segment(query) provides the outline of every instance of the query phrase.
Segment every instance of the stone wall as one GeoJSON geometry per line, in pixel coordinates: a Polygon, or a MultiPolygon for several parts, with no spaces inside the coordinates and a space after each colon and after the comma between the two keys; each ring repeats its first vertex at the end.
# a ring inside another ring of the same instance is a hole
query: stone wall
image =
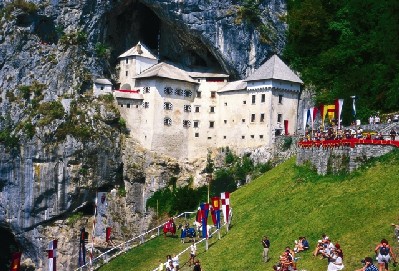
{"type": "Polygon", "coordinates": [[[373,157],[379,157],[393,150],[396,147],[385,145],[355,145],[355,147],[346,146],[342,146],[329,148],[317,147],[303,148],[299,147],[297,153],[297,165],[303,165],[308,162],[316,168],[318,174],[325,175],[328,173],[351,172],[358,168],[367,160],[373,157]]]}

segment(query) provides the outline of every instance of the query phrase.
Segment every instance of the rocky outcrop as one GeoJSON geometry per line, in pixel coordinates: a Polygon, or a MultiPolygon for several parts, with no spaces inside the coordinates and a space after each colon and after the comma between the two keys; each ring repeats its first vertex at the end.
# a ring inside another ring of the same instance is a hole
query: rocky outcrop
{"type": "MultiPolygon", "coordinates": [[[[0,229],[6,229],[14,234],[18,247],[24,252],[23,258],[35,265],[40,270],[45,264],[42,253],[51,237],[62,235],[69,243],[76,235],[76,228],[69,228],[66,218],[77,211],[90,215],[95,191],[99,188],[108,191],[117,186],[127,195],[120,198],[119,206],[125,206],[118,213],[130,217],[126,223],[141,223],[145,211],[144,202],[155,190],[167,184],[171,176],[177,177],[180,183],[190,180],[200,184],[205,159],[185,166],[167,158],[140,151],[139,146],[123,145],[123,122],[109,98],[92,98],[91,90],[94,79],[102,77],[116,79],[114,68],[118,55],[140,40],[147,45],[163,59],[168,59],[188,66],[199,65],[222,69],[231,74],[233,78],[242,78],[256,68],[274,52],[281,52],[285,41],[285,1],[259,1],[253,14],[247,12],[254,7],[243,5],[243,1],[166,0],[80,1],[75,0],[27,1],[0,0],[0,154],[0,229]]],[[[74,266],[77,250],[65,242],[60,242],[60,252],[66,254],[61,270],[69,270],[74,266]]],[[[132,226],[122,234],[133,234],[137,227],[132,226]]],[[[125,229],[127,224],[120,223],[116,228],[125,229]]],[[[121,236],[123,230],[115,230],[116,237],[121,236]]]]}

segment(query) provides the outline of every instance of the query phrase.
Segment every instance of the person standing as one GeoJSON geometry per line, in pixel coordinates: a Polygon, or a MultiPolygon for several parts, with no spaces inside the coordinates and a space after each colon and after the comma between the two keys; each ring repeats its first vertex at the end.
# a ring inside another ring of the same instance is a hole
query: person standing
{"type": "Polygon", "coordinates": [[[394,141],[397,133],[396,132],[394,129],[391,129],[390,133],[390,137],[392,141],[394,141]]]}
{"type": "Polygon", "coordinates": [[[261,241],[263,248],[263,260],[264,262],[268,262],[269,258],[268,257],[269,252],[270,242],[267,236],[264,236],[262,240],[261,241]]]}
{"type": "Polygon", "coordinates": [[[377,245],[375,249],[375,252],[377,256],[378,263],[378,267],[379,271],[388,270],[388,263],[392,257],[394,262],[396,263],[396,258],[393,252],[391,247],[388,245],[388,241],[386,239],[382,239],[380,243],[380,244],[377,245]]]}
{"type": "Polygon", "coordinates": [[[200,265],[200,263],[198,259],[195,261],[195,264],[193,270],[194,271],[203,271],[200,265]]]}
{"type": "Polygon", "coordinates": [[[197,251],[196,244],[194,243],[192,244],[191,244],[190,248],[190,252],[189,267],[191,267],[191,264],[195,264],[196,249],[197,251]]]}

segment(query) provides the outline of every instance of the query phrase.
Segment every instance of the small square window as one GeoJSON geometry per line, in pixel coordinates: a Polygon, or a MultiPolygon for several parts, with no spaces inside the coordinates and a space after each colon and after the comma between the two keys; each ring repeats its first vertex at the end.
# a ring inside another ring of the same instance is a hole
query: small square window
{"type": "Polygon", "coordinates": [[[210,106],[210,113],[215,113],[215,107],[214,106],[210,106]]]}
{"type": "Polygon", "coordinates": [[[227,120],[224,120],[224,123],[227,124],[227,120]]]}
{"type": "Polygon", "coordinates": [[[216,96],[216,91],[211,91],[211,98],[215,98],[216,96]]]}
{"type": "Polygon", "coordinates": [[[225,102],[224,105],[227,106],[227,102],[225,102]]]}
{"type": "Polygon", "coordinates": [[[130,104],[127,104],[127,108],[130,108],[130,104]]]}
{"type": "Polygon", "coordinates": [[[201,92],[199,91],[197,91],[196,97],[199,98],[201,98],[201,92]]]}
{"type": "Polygon", "coordinates": [[[209,128],[214,128],[214,121],[210,121],[209,124],[209,128]]]}
{"type": "Polygon", "coordinates": [[[211,137],[206,138],[209,140],[213,138],[211,137]]]}
{"type": "Polygon", "coordinates": [[[262,139],[263,139],[263,135],[259,135],[259,138],[262,139]]]}
{"type": "Polygon", "coordinates": [[[226,139],[226,136],[222,137],[225,139],[226,139]]]}
{"type": "Polygon", "coordinates": [[[196,128],[200,127],[199,126],[199,121],[194,121],[193,123],[193,127],[196,128]]]}
{"type": "Polygon", "coordinates": [[[199,137],[199,133],[195,133],[195,137],[199,137]]]}
{"type": "Polygon", "coordinates": [[[255,122],[255,114],[251,114],[251,122],[255,122]]]}
{"type": "Polygon", "coordinates": [[[243,104],[246,104],[246,101],[244,99],[243,104]]]}
{"type": "Polygon", "coordinates": [[[260,116],[260,122],[264,122],[265,118],[265,114],[263,113],[261,113],[260,116]]]}
{"type": "Polygon", "coordinates": [[[123,107],[123,104],[121,104],[120,107],[123,107]]]}
{"type": "Polygon", "coordinates": [[[102,87],[99,89],[104,90],[104,86],[100,86],[102,87]]]}
{"type": "Polygon", "coordinates": [[[250,135],[250,136],[253,140],[254,136],[254,135],[250,135]]]}
{"type": "Polygon", "coordinates": [[[242,136],[242,139],[245,139],[245,136],[242,136]]]}
{"type": "Polygon", "coordinates": [[[245,119],[242,119],[242,123],[245,123],[245,119]]]}
{"type": "Polygon", "coordinates": [[[277,122],[281,123],[282,119],[282,114],[278,114],[277,118],[277,122]]]}
{"type": "Polygon", "coordinates": [[[199,106],[195,106],[195,111],[196,113],[200,112],[200,107],[199,106]]]}

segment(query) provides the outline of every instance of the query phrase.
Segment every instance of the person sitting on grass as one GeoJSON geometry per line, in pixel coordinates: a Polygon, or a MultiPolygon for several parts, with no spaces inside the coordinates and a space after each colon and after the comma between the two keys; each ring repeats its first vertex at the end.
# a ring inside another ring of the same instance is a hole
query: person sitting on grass
{"type": "Polygon", "coordinates": [[[328,239],[329,241],[329,237],[325,234],[322,234],[322,239],[318,241],[318,244],[317,244],[315,249],[313,253],[314,256],[318,256],[317,255],[322,253],[324,251],[325,245],[327,241],[328,239]]]}
{"type": "Polygon", "coordinates": [[[367,257],[361,262],[364,262],[364,266],[360,269],[354,271],[378,271],[377,267],[374,264],[373,266],[373,261],[371,257],[367,257]]]}
{"type": "Polygon", "coordinates": [[[306,241],[306,237],[300,237],[298,239],[300,240],[296,241],[295,239],[295,243],[294,252],[298,253],[299,252],[309,249],[309,244],[307,240],[306,241]]]}
{"type": "Polygon", "coordinates": [[[332,253],[331,257],[333,258],[329,262],[327,271],[338,271],[343,269],[344,268],[343,261],[343,255],[341,250],[339,249],[335,249],[332,253]]]}

